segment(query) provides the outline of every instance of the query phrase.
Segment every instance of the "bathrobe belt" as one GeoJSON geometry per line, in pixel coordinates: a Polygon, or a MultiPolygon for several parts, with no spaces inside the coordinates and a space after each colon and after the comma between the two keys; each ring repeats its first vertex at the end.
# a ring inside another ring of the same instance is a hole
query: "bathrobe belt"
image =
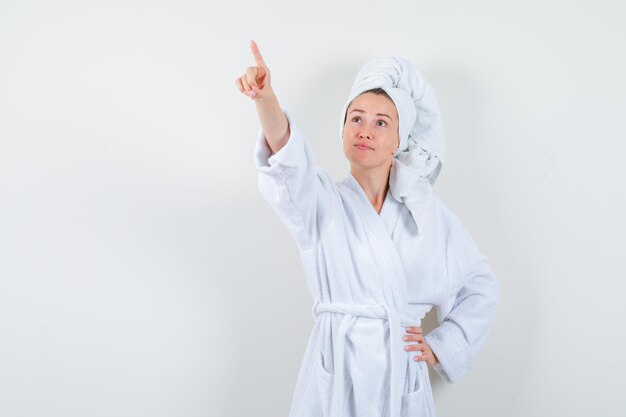
{"type": "Polygon", "coordinates": [[[341,417],[343,413],[343,407],[345,403],[344,368],[346,335],[349,328],[359,316],[378,319],[388,320],[390,332],[390,360],[391,364],[389,390],[390,417],[400,417],[404,387],[407,374],[407,353],[404,349],[402,337],[405,333],[400,330],[405,326],[421,326],[421,320],[416,320],[405,315],[384,304],[356,304],[315,302],[313,306],[313,315],[316,320],[321,313],[337,313],[344,314],[338,332],[334,345],[335,369],[335,382],[333,386],[333,400],[337,401],[339,409],[333,416],[341,417]]]}

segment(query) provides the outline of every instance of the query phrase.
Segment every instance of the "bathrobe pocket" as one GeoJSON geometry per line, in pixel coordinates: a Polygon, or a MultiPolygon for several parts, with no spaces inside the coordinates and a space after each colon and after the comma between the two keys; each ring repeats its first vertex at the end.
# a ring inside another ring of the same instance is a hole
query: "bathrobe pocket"
{"type": "Polygon", "coordinates": [[[412,390],[402,396],[401,417],[421,417],[428,416],[428,408],[426,402],[426,397],[425,382],[423,376],[423,372],[425,368],[421,363],[417,363],[421,368],[417,370],[415,385],[411,388],[412,390]]]}
{"type": "Polygon", "coordinates": [[[421,387],[416,391],[410,392],[403,395],[402,402],[402,406],[401,417],[419,417],[428,416],[425,414],[426,408],[424,403],[425,399],[425,392],[423,387],[421,387]]]}
{"type": "Polygon", "coordinates": [[[330,417],[332,414],[332,401],[334,385],[334,375],[326,370],[322,364],[322,356],[321,353],[317,362],[318,378],[318,390],[320,401],[320,405],[322,413],[322,417],[330,417]]]}

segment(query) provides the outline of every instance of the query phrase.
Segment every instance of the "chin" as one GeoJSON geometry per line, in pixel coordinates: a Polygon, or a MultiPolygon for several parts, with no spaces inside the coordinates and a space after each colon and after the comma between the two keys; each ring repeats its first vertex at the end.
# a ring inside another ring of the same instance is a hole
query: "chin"
{"type": "Polygon", "coordinates": [[[354,160],[350,160],[350,163],[351,167],[356,168],[360,170],[366,170],[374,168],[378,165],[370,161],[364,162],[365,161],[354,160]]]}

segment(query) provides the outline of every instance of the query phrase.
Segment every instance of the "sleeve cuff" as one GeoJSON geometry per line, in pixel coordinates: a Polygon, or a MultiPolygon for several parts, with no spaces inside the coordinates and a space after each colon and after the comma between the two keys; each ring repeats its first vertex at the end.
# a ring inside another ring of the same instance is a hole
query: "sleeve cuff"
{"type": "Polygon", "coordinates": [[[298,127],[294,122],[288,111],[281,107],[281,109],[287,118],[289,124],[290,134],[287,142],[279,151],[274,154],[268,144],[261,126],[259,127],[256,139],[256,144],[254,153],[254,157],[257,168],[262,172],[269,174],[278,173],[280,170],[279,166],[290,167],[295,167],[302,163],[304,152],[304,145],[302,135],[298,127]]]}
{"type": "Polygon", "coordinates": [[[445,322],[424,336],[426,342],[438,359],[440,361],[433,368],[447,383],[456,383],[473,365],[473,360],[470,348],[461,331],[453,322],[445,322]]]}

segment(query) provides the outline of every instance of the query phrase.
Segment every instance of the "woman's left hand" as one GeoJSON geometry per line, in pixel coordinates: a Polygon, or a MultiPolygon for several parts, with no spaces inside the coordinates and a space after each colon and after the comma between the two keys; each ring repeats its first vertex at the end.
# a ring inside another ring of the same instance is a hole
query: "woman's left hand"
{"type": "Polygon", "coordinates": [[[414,358],[415,361],[426,361],[428,365],[432,367],[439,362],[438,358],[435,355],[426,342],[423,336],[421,327],[407,327],[406,329],[407,335],[403,336],[403,340],[407,342],[414,341],[418,342],[418,344],[412,344],[405,346],[405,350],[409,352],[414,351],[420,351],[423,353],[420,355],[416,355],[414,358]]]}

